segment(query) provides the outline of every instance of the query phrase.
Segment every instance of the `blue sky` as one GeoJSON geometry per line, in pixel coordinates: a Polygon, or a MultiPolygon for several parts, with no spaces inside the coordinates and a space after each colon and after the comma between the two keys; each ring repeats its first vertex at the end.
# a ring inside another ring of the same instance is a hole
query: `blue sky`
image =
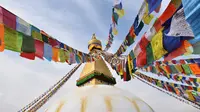
{"type": "MultiPolygon", "coordinates": [[[[45,31],[54,37],[72,47],[85,52],[88,52],[87,48],[87,44],[93,33],[96,33],[97,37],[101,40],[104,47],[106,42],[108,34],[110,22],[111,22],[111,9],[113,4],[113,0],[1,0],[0,5],[4,7],[25,20],[30,23],[45,31]]],[[[20,57],[19,54],[8,51],[6,51],[0,54],[0,111],[5,112],[11,112],[19,110],[21,108],[45,91],[71,69],[75,65],[69,66],[69,65],[39,60],[31,61],[20,57]]],[[[133,80],[129,82],[122,82],[113,70],[110,70],[117,79],[118,83],[116,86],[122,88],[131,92],[145,101],[157,112],[195,112],[199,111],[192,107],[156,90],[137,80],[133,80]]],[[[141,5],[142,0],[124,0],[123,4],[126,12],[124,17],[119,20],[119,25],[118,27],[119,35],[115,37],[113,45],[109,51],[114,53],[122,42],[128,31],[141,5]]],[[[79,69],[75,74],[64,86],[40,111],[42,112],[54,102],[60,99],[62,96],[76,88],[75,83],[79,76],[82,69],[79,69]]],[[[165,0],[162,5],[163,5],[162,12],[170,0],[165,0]]],[[[146,28],[145,28],[138,37],[138,39],[140,38],[146,28]]],[[[131,48],[126,52],[130,52],[131,48]]],[[[83,68],[82,64],[81,68],[83,68]]]]}

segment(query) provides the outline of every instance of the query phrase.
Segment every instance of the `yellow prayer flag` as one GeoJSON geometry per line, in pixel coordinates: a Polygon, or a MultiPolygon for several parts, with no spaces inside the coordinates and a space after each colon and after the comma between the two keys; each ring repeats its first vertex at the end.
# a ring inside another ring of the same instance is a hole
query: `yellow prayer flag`
{"type": "Polygon", "coordinates": [[[151,42],[152,48],[154,59],[154,60],[158,60],[159,59],[168,52],[164,49],[163,44],[163,32],[162,34],[163,27],[160,31],[159,29],[159,32],[153,37],[151,42]]]}
{"type": "Polygon", "coordinates": [[[145,15],[143,17],[143,22],[148,25],[149,25],[149,24],[154,17],[155,16],[151,14],[149,15],[145,13],[145,15]]]}
{"type": "Polygon", "coordinates": [[[130,55],[128,55],[128,62],[129,74],[132,74],[133,65],[132,60],[130,55]]]}
{"type": "Polygon", "coordinates": [[[200,78],[197,78],[197,82],[200,83],[200,78]]]}
{"type": "Polygon", "coordinates": [[[121,64],[119,72],[120,75],[123,75],[123,68],[122,63],[119,64],[121,64]]]}
{"type": "Polygon", "coordinates": [[[118,33],[117,29],[114,27],[112,31],[114,35],[117,35],[118,33]]]}
{"type": "Polygon", "coordinates": [[[118,10],[120,9],[115,9],[116,12],[120,18],[124,16],[125,14],[125,13],[124,9],[118,10]]]}
{"type": "Polygon", "coordinates": [[[181,5],[182,1],[183,0],[171,0],[171,3],[177,8],[181,5]]]}
{"type": "Polygon", "coordinates": [[[195,101],[195,98],[193,96],[191,91],[186,90],[186,92],[188,95],[189,100],[195,101]]]}
{"type": "Polygon", "coordinates": [[[181,81],[183,77],[184,76],[179,75],[181,76],[178,76],[178,81],[181,81]]]}
{"type": "Polygon", "coordinates": [[[170,85],[174,88],[175,88],[174,83],[170,83],[170,85]]]}
{"type": "Polygon", "coordinates": [[[187,56],[193,53],[193,47],[191,46],[184,49],[187,51],[183,54],[187,56]]]}
{"type": "Polygon", "coordinates": [[[182,73],[183,71],[182,67],[180,66],[182,65],[177,65],[179,64],[175,65],[174,66],[179,73],[182,73]]]}
{"type": "Polygon", "coordinates": [[[32,30],[32,37],[41,41],[42,41],[42,37],[41,33],[34,30],[32,30]]]}
{"type": "Polygon", "coordinates": [[[144,23],[148,25],[149,25],[149,24],[154,17],[155,16],[151,14],[147,14],[149,13],[148,7],[148,3],[146,3],[146,8],[143,18],[142,18],[144,23]]]}

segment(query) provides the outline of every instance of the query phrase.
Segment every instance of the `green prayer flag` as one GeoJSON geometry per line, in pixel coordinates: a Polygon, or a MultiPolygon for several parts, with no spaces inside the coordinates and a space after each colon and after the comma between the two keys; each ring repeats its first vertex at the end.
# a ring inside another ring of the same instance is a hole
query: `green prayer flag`
{"type": "Polygon", "coordinates": [[[22,36],[16,31],[12,29],[5,27],[4,39],[5,43],[5,49],[11,50],[17,52],[21,52],[22,40],[22,36]]]}
{"type": "Polygon", "coordinates": [[[42,34],[42,38],[43,42],[48,43],[50,43],[48,41],[48,37],[47,36],[42,34]]]}
{"type": "Polygon", "coordinates": [[[163,67],[165,66],[161,65],[159,66],[166,76],[167,73],[163,67]]]}
{"type": "Polygon", "coordinates": [[[65,53],[63,49],[59,49],[59,54],[60,62],[66,62],[66,60],[65,53]]]}
{"type": "Polygon", "coordinates": [[[194,88],[195,91],[192,91],[192,94],[195,96],[199,96],[197,92],[196,93],[197,89],[194,88]]]}
{"type": "Polygon", "coordinates": [[[151,64],[154,60],[152,48],[151,44],[149,43],[146,48],[147,62],[147,64],[151,64]]]}
{"type": "Polygon", "coordinates": [[[130,55],[132,59],[135,59],[135,54],[134,56],[133,50],[131,50],[130,55]]]}
{"type": "Polygon", "coordinates": [[[132,37],[129,32],[128,35],[126,37],[127,45],[129,46],[135,42],[135,39],[134,41],[135,37],[132,37]]]}
{"type": "Polygon", "coordinates": [[[113,10],[113,18],[115,23],[118,24],[118,20],[119,18],[118,14],[114,12],[114,7],[113,10]]]}
{"type": "Polygon", "coordinates": [[[32,32],[32,37],[38,40],[42,41],[43,40],[42,37],[41,33],[36,31],[37,30],[32,30],[31,34],[32,32]]]}
{"type": "Polygon", "coordinates": [[[193,54],[200,54],[200,42],[197,42],[197,43],[193,45],[193,54]]]}
{"type": "Polygon", "coordinates": [[[33,38],[29,36],[23,35],[22,38],[23,36],[22,49],[21,50],[26,53],[34,53],[35,51],[35,42],[33,38]]]}
{"type": "Polygon", "coordinates": [[[185,73],[189,75],[189,74],[193,74],[192,73],[190,69],[188,64],[184,64],[180,65],[182,66],[185,72],[185,73]]]}
{"type": "Polygon", "coordinates": [[[69,51],[65,51],[64,54],[65,52],[65,59],[68,60],[69,60],[70,55],[69,51]]]}
{"type": "Polygon", "coordinates": [[[173,74],[178,73],[179,73],[176,69],[174,65],[169,65],[170,69],[173,74]]]}
{"type": "Polygon", "coordinates": [[[162,86],[161,82],[157,81],[156,80],[156,85],[160,87],[162,87],[162,86]]]}
{"type": "Polygon", "coordinates": [[[157,71],[155,67],[153,65],[152,67],[152,73],[157,73],[157,71]]]}

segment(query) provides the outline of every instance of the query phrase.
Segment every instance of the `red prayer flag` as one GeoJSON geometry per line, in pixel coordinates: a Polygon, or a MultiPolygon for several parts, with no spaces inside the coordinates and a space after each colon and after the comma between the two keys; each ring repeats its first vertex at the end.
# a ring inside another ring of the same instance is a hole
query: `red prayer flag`
{"type": "Polygon", "coordinates": [[[186,64],[184,60],[180,60],[180,64],[186,64]]]}
{"type": "Polygon", "coordinates": [[[136,63],[137,67],[141,67],[147,64],[147,62],[146,51],[144,50],[145,51],[141,51],[137,57],[136,59],[136,63]]]}
{"type": "Polygon", "coordinates": [[[177,49],[170,53],[166,56],[164,58],[165,61],[169,61],[176,57],[177,57],[185,53],[186,52],[184,44],[184,42],[182,42],[181,46],[177,49]]]}
{"type": "Polygon", "coordinates": [[[153,25],[153,26],[155,29],[157,33],[162,27],[161,22],[158,18],[153,25]]]}
{"type": "Polygon", "coordinates": [[[143,51],[147,49],[146,48],[149,42],[145,36],[145,34],[144,34],[140,41],[139,40],[139,44],[142,51],[143,49],[143,51]]]}
{"type": "Polygon", "coordinates": [[[58,43],[55,39],[51,38],[48,39],[50,45],[53,47],[58,45],[58,43]]]}
{"type": "Polygon", "coordinates": [[[16,30],[16,16],[12,13],[0,6],[0,23],[2,23],[8,27],[16,30]]]}
{"type": "Polygon", "coordinates": [[[35,56],[43,60],[44,52],[44,43],[42,42],[43,41],[35,40],[35,50],[36,48],[35,56]]]}
{"type": "Polygon", "coordinates": [[[20,55],[22,57],[27,58],[25,59],[35,60],[35,53],[26,53],[22,52],[20,55]]]}
{"type": "Polygon", "coordinates": [[[172,15],[176,12],[176,8],[174,4],[170,3],[166,9],[163,13],[159,18],[159,19],[162,25],[163,24],[168,20],[168,19],[172,17],[172,15]]]}

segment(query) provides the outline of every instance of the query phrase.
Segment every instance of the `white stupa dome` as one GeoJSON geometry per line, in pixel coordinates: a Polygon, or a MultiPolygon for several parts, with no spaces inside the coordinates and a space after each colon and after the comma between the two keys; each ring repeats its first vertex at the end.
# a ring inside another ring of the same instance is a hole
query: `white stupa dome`
{"type": "Polygon", "coordinates": [[[129,92],[123,90],[113,86],[105,85],[92,85],[90,86],[85,86],[77,88],[76,90],[69,93],[68,95],[46,110],[46,112],[153,112],[153,109],[147,104],[139,98],[133,95],[129,92]]]}

